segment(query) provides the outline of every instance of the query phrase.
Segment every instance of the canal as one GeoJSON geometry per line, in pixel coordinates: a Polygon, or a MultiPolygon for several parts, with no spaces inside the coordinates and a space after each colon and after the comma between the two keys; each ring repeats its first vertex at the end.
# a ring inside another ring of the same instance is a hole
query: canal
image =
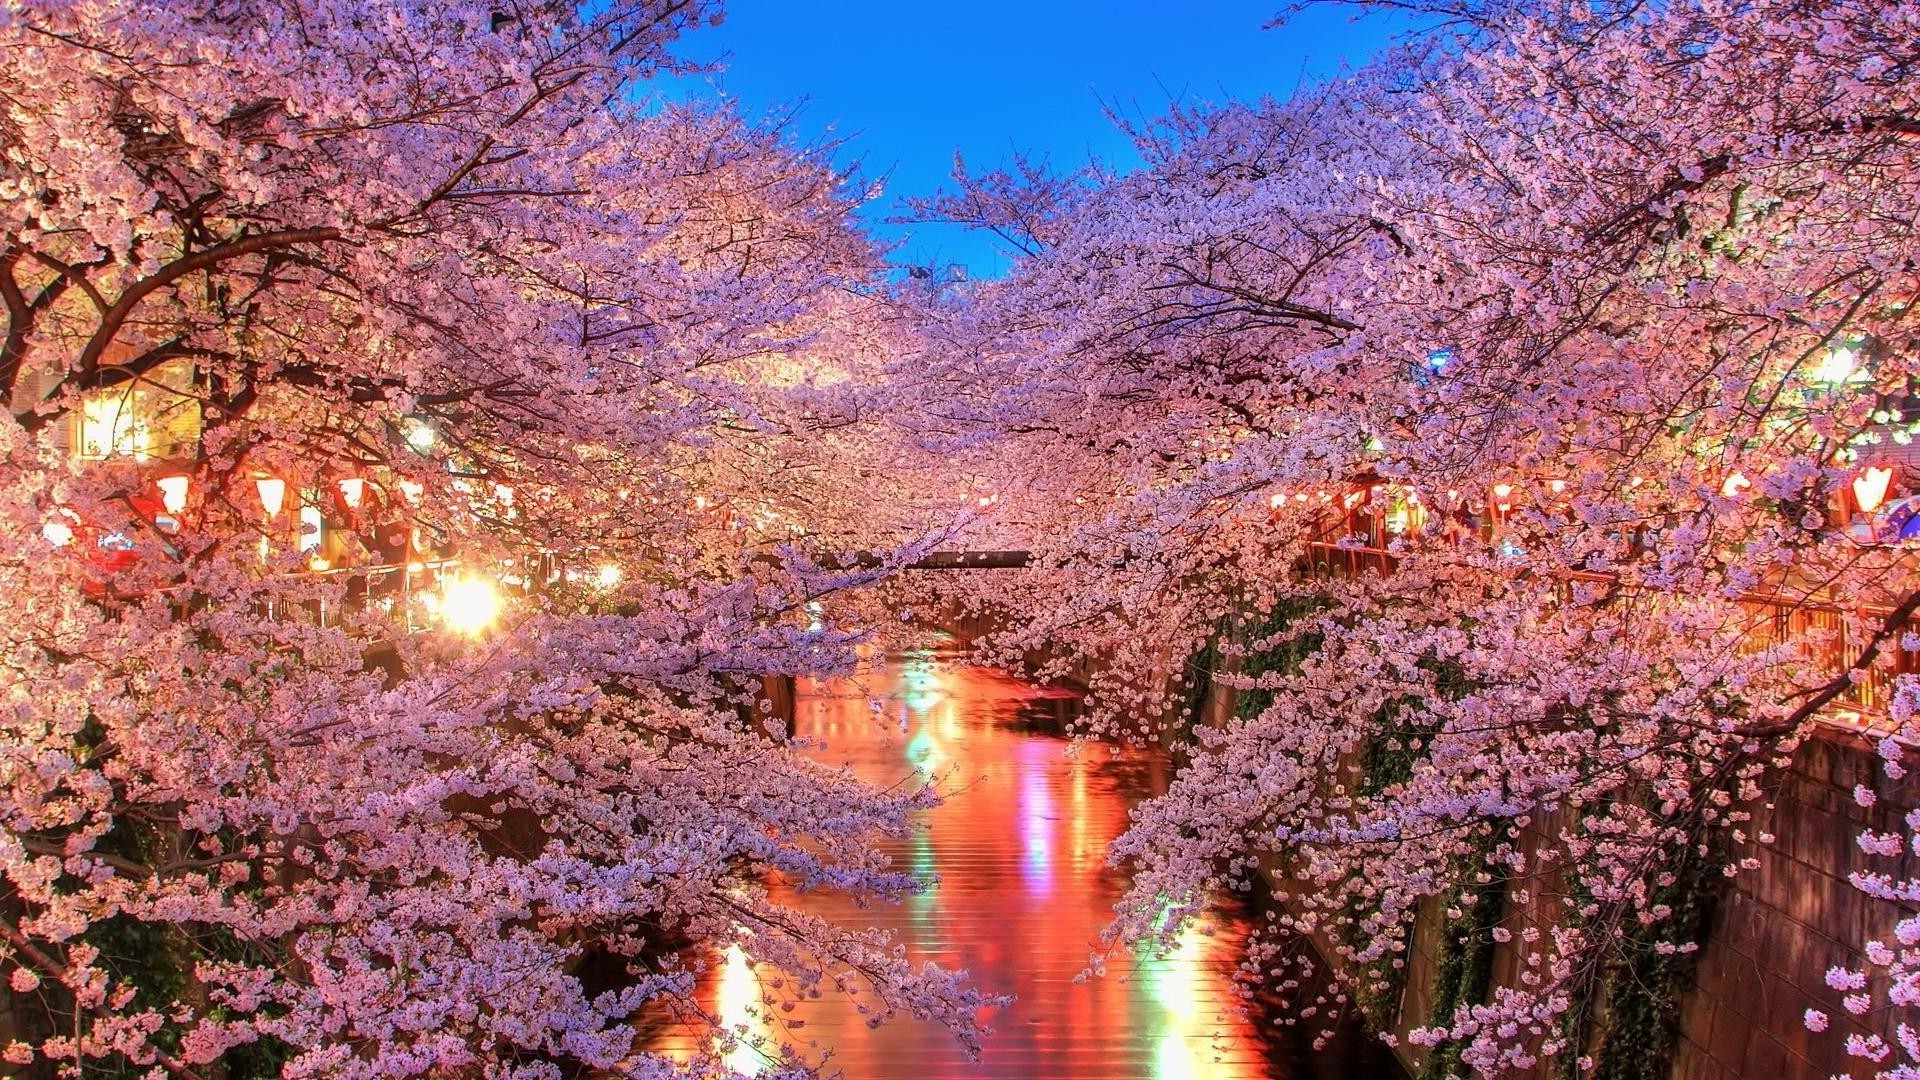
{"type": "MultiPolygon", "coordinates": [[[[1106,846],[1125,828],[1132,805],[1164,789],[1171,766],[1159,751],[1086,746],[1076,755],[1058,728],[1078,703],[1069,696],[928,652],[896,656],[855,679],[802,685],[796,707],[796,734],[821,744],[814,756],[882,787],[922,774],[939,778],[946,799],[911,837],[888,848],[896,864],[939,879],[933,889],[898,904],[858,908],[843,898],[809,894],[801,903],[848,926],[878,925],[892,930],[914,958],[968,971],[980,988],[1014,998],[987,1018],[993,1030],[977,1063],[942,1028],[905,1019],[871,1029],[846,1003],[832,998],[803,1006],[804,1030],[776,1032],[757,1017],[755,975],[738,951],[720,959],[703,987],[706,1008],[730,1021],[798,1046],[829,1075],[850,1080],[1036,1078],[1123,1080],[1366,1078],[1397,1076],[1383,1047],[1348,1034],[1318,1052],[1310,1046],[1319,1024],[1288,1025],[1276,1009],[1244,1001],[1232,978],[1253,913],[1230,904],[1187,932],[1172,956],[1137,954],[1110,960],[1104,977],[1078,980],[1124,888],[1123,876],[1105,864],[1106,846]]],[[[766,1063],[755,1050],[742,1046],[728,1059],[731,1067],[750,1074],[766,1063]]],[[[673,1049],[671,1032],[655,1048],[673,1049]]]]}

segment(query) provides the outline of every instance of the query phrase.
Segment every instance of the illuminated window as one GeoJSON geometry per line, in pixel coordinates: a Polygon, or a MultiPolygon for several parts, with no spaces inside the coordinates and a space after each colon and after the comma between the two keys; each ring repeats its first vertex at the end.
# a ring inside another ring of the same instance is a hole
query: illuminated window
{"type": "Polygon", "coordinates": [[[194,369],[186,362],[173,362],[135,379],[88,392],[70,422],[71,448],[77,458],[88,461],[123,458],[145,461],[172,458],[191,450],[201,431],[201,415],[194,389],[194,369]]]}
{"type": "Polygon", "coordinates": [[[132,457],[139,460],[149,460],[156,456],[147,392],[141,390],[126,388],[92,397],[83,402],[78,453],[84,460],[100,460],[112,457],[132,457]]]}

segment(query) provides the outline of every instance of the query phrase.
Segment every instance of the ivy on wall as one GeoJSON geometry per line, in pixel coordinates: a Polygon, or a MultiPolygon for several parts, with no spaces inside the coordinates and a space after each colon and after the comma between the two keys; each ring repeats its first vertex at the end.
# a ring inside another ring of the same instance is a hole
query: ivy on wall
{"type": "MultiPolygon", "coordinates": [[[[1612,941],[1604,971],[1568,1016],[1568,1048],[1557,1066],[1564,1077],[1573,1077],[1579,1056],[1590,1056],[1593,1066],[1579,1080],[1667,1080],[1679,1040],[1679,1001],[1693,983],[1696,954],[1674,947],[1703,937],[1717,891],[1716,860],[1690,852],[1648,903],[1671,907],[1673,916],[1650,927],[1636,923],[1612,941]]],[[[1425,1023],[1450,1027],[1459,1008],[1485,1003],[1492,988],[1495,952],[1493,933],[1503,917],[1510,881],[1485,866],[1497,830],[1482,825],[1479,859],[1469,855],[1458,868],[1457,885],[1441,898],[1442,910],[1459,912],[1440,926],[1432,1000],[1425,1023]]],[[[1319,597],[1283,601],[1265,612],[1229,617],[1191,659],[1183,715],[1192,726],[1201,723],[1221,666],[1238,658],[1235,674],[1252,680],[1271,673],[1295,673],[1322,642],[1317,634],[1286,635],[1293,623],[1326,607],[1319,597]]],[[[1385,701],[1359,748],[1354,783],[1359,794],[1374,797],[1412,779],[1435,734],[1417,697],[1409,695],[1385,701]]],[[[1371,1028],[1386,1031],[1397,1025],[1409,967],[1383,964],[1355,981],[1354,1002],[1371,1028]]],[[[1461,1044],[1443,1043],[1425,1057],[1418,1080],[1464,1075],[1461,1044]]],[[[1470,676],[1456,664],[1422,660],[1438,693],[1457,698],[1474,690],[1470,676]]],[[[1255,717],[1274,701],[1274,689],[1238,688],[1233,715],[1255,717]]],[[[1358,948],[1360,918],[1343,925],[1343,943],[1358,948]]]]}
{"type": "Polygon", "coordinates": [[[1587,997],[1567,1013],[1568,1049],[1558,1062],[1560,1077],[1600,1080],[1668,1080],[1679,1042],[1681,999],[1694,984],[1697,952],[1678,950],[1677,945],[1704,940],[1724,877],[1716,871],[1722,861],[1691,848],[1682,854],[1669,881],[1652,892],[1648,905],[1671,907],[1671,916],[1648,927],[1636,921],[1608,942],[1609,956],[1587,997]],[[1592,1069],[1582,1073],[1575,1068],[1580,1055],[1592,1058],[1592,1069]]]}
{"type": "MultiPolygon", "coordinates": [[[[1486,1002],[1491,988],[1494,956],[1493,932],[1502,919],[1509,882],[1506,876],[1487,872],[1483,855],[1492,847],[1493,829],[1485,828],[1478,837],[1476,856],[1463,859],[1458,877],[1460,882],[1442,898],[1442,912],[1458,910],[1459,917],[1444,919],[1440,933],[1434,988],[1428,1023],[1434,1026],[1453,1026],[1458,1009],[1486,1002]]],[[[1418,1080],[1442,1080],[1447,1077],[1465,1075],[1461,1057],[1465,1044],[1451,1040],[1431,1049],[1418,1075],[1418,1080]]]]}
{"type": "MultiPolygon", "coordinates": [[[[173,1019],[176,1004],[191,1002],[213,1020],[225,1019],[223,1009],[207,1007],[202,986],[192,975],[196,962],[206,960],[269,964],[274,960],[260,947],[241,940],[224,927],[151,922],[123,913],[96,920],[77,938],[80,943],[99,950],[102,963],[113,972],[115,986],[130,990],[135,1008],[153,1010],[162,1020],[150,1043],[177,1055],[184,1031],[173,1019]]],[[[145,868],[162,866],[180,858],[175,832],[163,823],[121,816],[100,840],[99,851],[145,868]]],[[[291,1053],[285,1043],[267,1038],[232,1048],[202,1074],[227,1080],[262,1080],[279,1076],[291,1053]]],[[[44,980],[39,987],[36,1008],[16,1010],[14,1020],[28,1033],[45,1036],[74,1030],[79,1017],[73,996],[55,980],[44,980]]],[[[89,1061],[83,1074],[103,1080],[137,1080],[153,1075],[153,1065],[137,1065],[123,1057],[89,1061]]],[[[99,732],[90,725],[81,730],[82,745],[96,744],[99,732]]]]}

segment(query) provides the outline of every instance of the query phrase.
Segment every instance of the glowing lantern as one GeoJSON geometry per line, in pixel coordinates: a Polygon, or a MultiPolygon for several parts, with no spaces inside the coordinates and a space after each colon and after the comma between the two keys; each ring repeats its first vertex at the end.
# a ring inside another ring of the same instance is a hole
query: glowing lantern
{"type": "Polygon", "coordinates": [[[52,546],[57,548],[66,546],[74,540],[74,531],[65,521],[55,518],[44,523],[41,532],[43,539],[52,546]]]}
{"type": "Polygon", "coordinates": [[[423,485],[415,481],[399,480],[398,487],[404,499],[411,505],[417,506],[421,503],[424,491],[423,485]]]}
{"type": "Polygon", "coordinates": [[[298,513],[300,525],[297,541],[299,551],[309,551],[318,549],[323,542],[325,527],[323,515],[317,506],[305,505],[300,508],[298,513]]]}
{"type": "Polygon", "coordinates": [[[266,515],[270,518],[276,517],[283,510],[286,491],[286,482],[282,479],[268,476],[256,478],[256,487],[259,498],[266,515]]]}
{"type": "Polygon", "coordinates": [[[155,482],[161,493],[163,505],[169,514],[179,515],[186,506],[191,482],[189,477],[182,475],[161,478],[155,482]]]}
{"type": "Polygon", "coordinates": [[[1874,467],[1867,469],[1852,481],[1852,491],[1862,511],[1871,515],[1884,501],[1892,476],[1892,470],[1888,468],[1874,467]]]}
{"type": "Polygon", "coordinates": [[[1492,490],[1499,510],[1503,512],[1508,511],[1511,507],[1511,497],[1515,487],[1508,483],[1495,484],[1492,490]]]}
{"type": "Polygon", "coordinates": [[[500,613],[502,605],[498,590],[489,582],[478,578],[465,577],[447,581],[439,607],[441,616],[448,628],[471,636],[480,634],[493,625],[500,613]]]}
{"type": "Polygon", "coordinates": [[[1565,480],[1560,479],[1554,479],[1549,482],[1549,486],[1552,492],[1557,495],[1564,493],[1567,485],[1565,480]]]}
{"type": "Polygon", "coordinates": [[[597,572],[596,581],[599,587],[603,589],[611,589],[619,583],[622,577],[622,570],[618,565],[608,564],[600,567],[597,572]]]}
{"type": "Polygon", "coordinates": [[[1736,472],[1727,477],[1721,487],[1722,497],[1733,498],[1741,491],[1751,487],[1751,483],[1743,474],[1736,472]]]}
{"type": "Polygon", "coordinates": [[[338,483],[338,488],[344,503],[350,510],[357,510],[362,504],[364,497],[366,481],[356,477],[342,478],[338,483]]]}
{"type": "Polygon", "coordinates": [[[1278,509],[1286,503],[1288,497],[1283,493],[1275,493],[1269,497],[1268,502],[1271,509],[1278,509]]]}

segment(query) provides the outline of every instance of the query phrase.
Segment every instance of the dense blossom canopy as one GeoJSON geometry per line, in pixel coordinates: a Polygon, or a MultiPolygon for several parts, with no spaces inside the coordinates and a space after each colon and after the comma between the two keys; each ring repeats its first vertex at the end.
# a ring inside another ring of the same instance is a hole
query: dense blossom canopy
{"type": "MultiPolygon", "coordinates": [[[[1920,5],[1890,2],[1445,0],[1410,5],[1437,24],[1372,69],[1281,102],[1175,112],[1136,133],[1150,164],[1134,174],[1053,176],[1029,163],[975,178],[930,210],[997,231],[1024,254],[1007,280],[933,296],[888,290],[842,174],[774,129],[647,94],[679,33],[716,13],[689,0],[553,3],[129,0],[0,8],[0,303],[0,597],[0,969],[34,1016],[3,1049],[12,1064],[329,1075],[725,1075],[728,1044],[690,1062],[647,1054],[634,1021],[650,1007],[698,1008],[679,945],[732,946],[788,974],[783,994],[849,993],[874,1015],[935,1018],[972,1043],[983,991],[777,900],[776,882],[885,898],[917,887],[869,848],[933,797],[926,789],[878,793],[808,763],[763,716],[760,679],[843,670],[890,618],[956,602],[1019,616],[989,649],[1097,661],[1095,728],[1116,735],[1191,727],[1191,758],[1113,853],[1135,873],[1114,937],[1167,941],[1213,893],[1277,866],[1291,912],[1248,964],[1297,989],[1287,943],[1309,938],[1342,960],[1331,997],[1366,1010],[1396,984],[1416,914],[1502,898],[1516,978],[1410,1035],[1438,1060],[1491,1075],[1584,1061],[1596,985],[1626,948],[1689,953],[1682,883],[1742,871],[1770,785],[1804,739],[1856,709],[1895,776],[1920,724],[1910,650],[1920,574],[1866,515],[1915,432],[1920,5]],[[904,581],[889,572],[936,546],[1027,550],[1030,568],[904,581]],[[1198,725],[1188,690],[1202,676],[1239,688],[1241,714],[1198,725]]],[[[1887,865],[1858,888],[1894,902],[1809,1023],[1894,1077],[1919,1070],[1920,930],[1913,821],[1860,838],[1887,865]]]]}
{"type": "MultiPolygon", "coordinates": [[[[1362,75],[1277,104],[1177,113],[1140,135],[1150,167],[1106,182],[1017,170],[979,176],[942,208],[1035,252],[949,326],[943,373],[983,408],[941,427],[961,441],[972,423],[998,425],[1002,528],[1029,532],[1051,573],[1011,595],[1037,618],[1005,636],[1010,649],[1065,643],[1102,662],[1109,725],[1136,730],[1178,709],[1197,671],[1238,685],[1252,709],[1209,728],[1171,793],[1147,806],[1115,855],[1140,864],[1116,933],[1165,940],[1214,887],[1246,880],[1269,859],[1293,885],[1291,928],[1342,954],[1340,999],[1374,1002],[1397,987],[1415,914],[1445,897],[1501,891],[1522,962],[1516,981],[1413,1037],[1486,1075],[1581,1058],[1593,987],[1628,947],[1691,951],[1697,927],[1676,924],[1676,883],[1741,869],[1750,819],[1799,742],[1897,664],[1920,592],[1911,557],[1844,519],[1874,469],[1896,469],[1911,436],[1920,130],[1915,4],[1667,2],[1413,4],[1441,27],[1362,75]]],[[[1855,991],[1844,1008],[1874,1017],[1846,1030],[1852,1050],[1903,1076],[1920,1058],[1902,1014],[1915,1001],[1920,921],[1888,922],[1835,984],[1855,991]]],[[[1873,732],[1897,775],[1920,687],[1899,675],[1873,732]]],[[[1912,899],[1898,856],[1913,839],[1908,827],[1861,838],[1889,873],[1855,880],[1872,895],[1912,899]]],[[[956,590],[992,604],[1002,585],[956,590]]]]}
{"type": "Polygon", "coordinates": [[[802,549],[844,532],[871,379],[895,325],[876,298],[873,249],[850,223],[846,179],[812,153],[724,111],[654,103],[644,91],[678,32],[713,13],[700,3],[238,3],[12,4],[0,18],[4,204],[0,577],[7,628],[0,640],[0,952],[23,1020],[6,1058],[75,1070],[126,1062],[188,1076],[209,1065],[307,1075],[555,1075],[561,1069],[725,1071],[722,1060],[670,1063],[638,1051],[632,1018],[657,997],[692,1007],[695,972],[669,963],[679,941],[731,944],[791,972],[790,993],[848,992],[875,1013],[937,1016],[971,1040],[977,999],[951,972],[915,972],[877,936],[830,926],[768,897],[769,880],[885,896],[913,887],[866,847],[928,798],[911,788],[883,796],[802,761],[761,719],[757,679],[845,667],[855,638],[809,619],[806,604],[868,576],[819,570],[802,549]],[[509,586],[545,589],[494,611],[509,586]]]}

